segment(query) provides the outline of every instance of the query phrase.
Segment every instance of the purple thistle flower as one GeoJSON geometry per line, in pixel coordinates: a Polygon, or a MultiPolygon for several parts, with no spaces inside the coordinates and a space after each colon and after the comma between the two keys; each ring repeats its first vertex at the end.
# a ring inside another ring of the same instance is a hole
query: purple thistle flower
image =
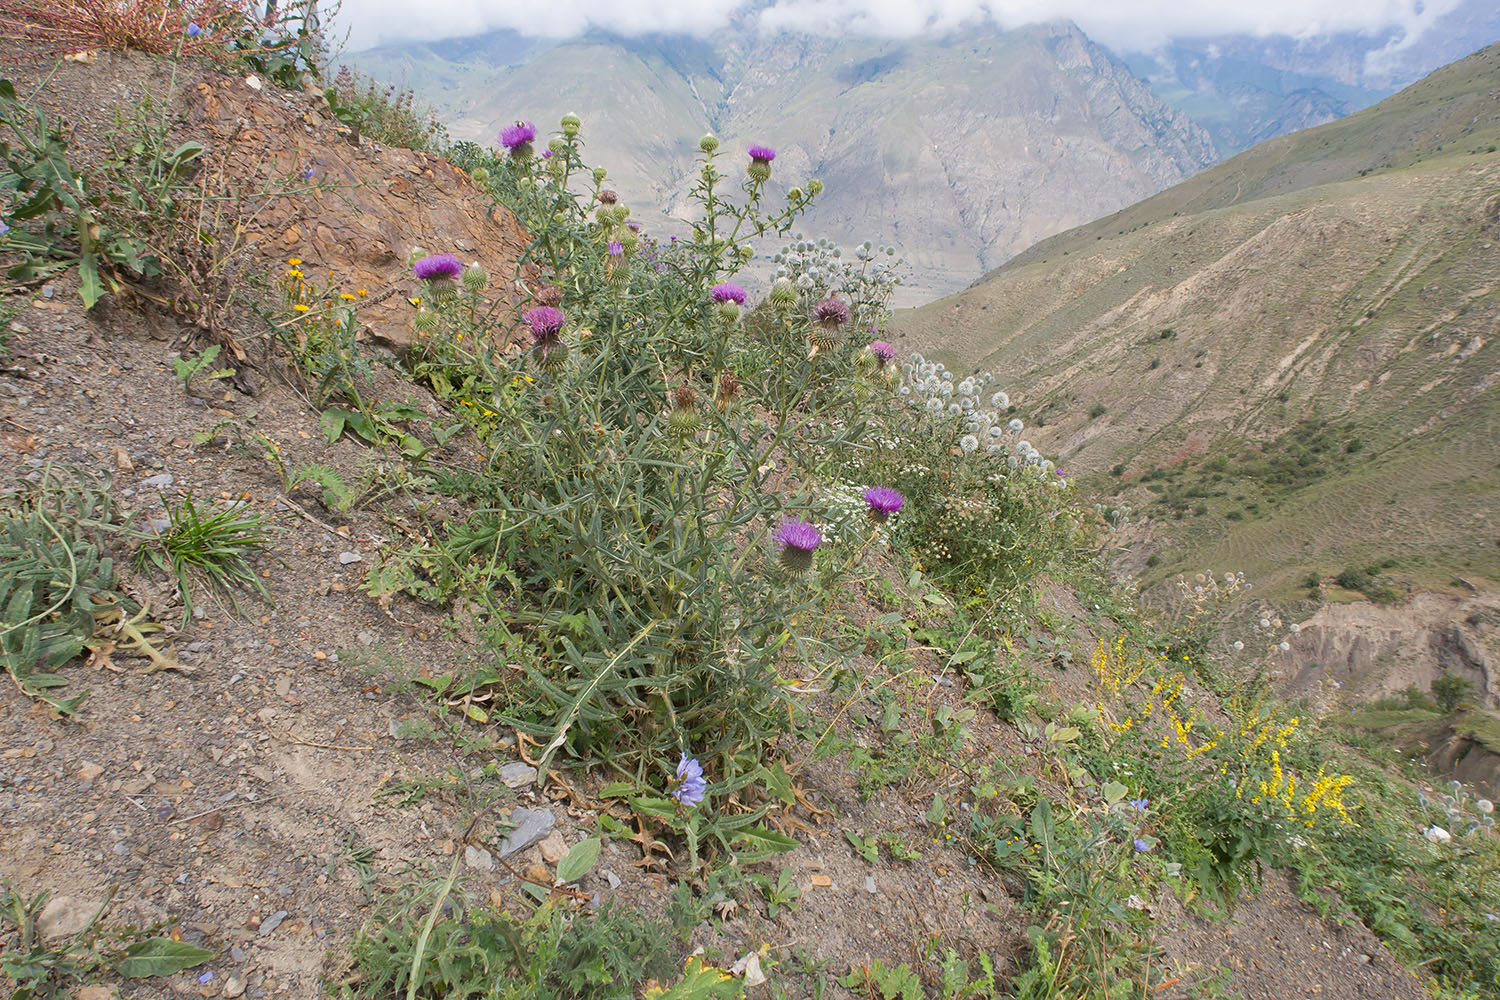
{"type": "Polygon", "coordinates": [[[775,150],[765,146],[756,145],[747,148],[751,159],[747,169],[747,173],[751,180],[759,184],[768,181],[771,175],[771,162],[776,156],[775,150]]]}
{"type": "Polygon", "coordinates": [[[864,493],[864,498],[868,506],[870,516],[878,522],[883,522],[890,516],[898,512],[904,504],[905,498],[899,491],[889,487],[878,486],[867,489],[864,493]]]}
{"type": "Polygon", "coordinates": [[[759,161],[768,164],[776,158],[776,151],[769,147],[761,145],[751,145],[747,151],[752,160],[759,161]]]}
{"type": "Polygon", "coordinates": [[[194,22],[189,22],[186,31],[189,37],[198,37],[202,32],[202,28],[194,22]]]}
{"type": "Polygon", "coordinates": [[[523,318],[529,327],[533,339],[537,345],[555,344],[566,321],[565,314],[559,309],[549,306],[540,306],[525,313],[523,318]]]}
{"type": "Polygon", "coordinates": [[[676,777],[680,783],[678,788],[671,792],[672,797],[685,806],[692,808],[702,803],[706,796],[706,784],[700,762],[695,758],[689,758],[684,752],[676,769],[676,777]]]}
{"type": "Polygon", "coordinates": [[[549,159],[553,156],[553,152],[551,149],[543,150],[542,159],[549,159]]]}
{"type": "Polygon", "coordinates": [[[814,308],[813,317],[817,324],[827,329],[836,329],[848,323],[850,319],[850,312],[848,306],[837,299],[829,298],[818,303],[814,308]]]}
{"type": "Polygon", "coordinates": [[[463,271],[463,265],[457,256],[452,254],[440,254],[426,257],[416,262],[413,268],[415,276],[420,279],[430,281],[456,278],[463,271]]]}
{"type": "Polygon", "coordinates": [[[788,570],[795,573],[804,572],[812,566],[814,554],[822,540],[821,533],[817,527],[801,519],[785,519],[773,537],[780,550],[782,565],[788,570]]]}
{"type": "Polygon", "coordinates": [[[882,367],[894,358],[896,351],[893,345],[882,340],[874,340],[868,346],[868,350],[879,362],[882,367]]]}
{"type": "Polygon", "coordinates": [[[535,140],[536,134],[535,126],[528,122],[517,122],[502,129],[499,134],[499,140],[502,146],[514,153],[520,147],[528,145],[535,140]]]}
{"type": "Polygon", "coordinates": [[[608,253],[611,258],[619,258],[623,253],[623,246],[620,241],[616,240],[608,243],[608,253]]]}
{"type": "Polygon", "coordinates": [[[732,301],[740,305],[744,305],[747,297],[744,288],[731,283],[724,283],[712,287],[711,294],[714,301],[721,303],[728,301],[732,301]]]}
{"type": "Polygon", "coordinates": [[[641,223],[635,220],[629,220],[626,224],[626,228],[635,233],[640,233],[643,227],[641,223]]]}

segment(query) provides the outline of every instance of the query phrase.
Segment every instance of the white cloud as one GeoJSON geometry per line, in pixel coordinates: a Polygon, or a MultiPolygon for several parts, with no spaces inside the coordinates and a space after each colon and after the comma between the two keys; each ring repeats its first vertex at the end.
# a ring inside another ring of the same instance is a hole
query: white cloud
{"type": "Polygon", "coordinates": [[[1170,38],[1236,33],[1306,36],[1339,31],[1375,32],[1398,27],[1410,41],[1463,0],[1212,0],[1185,3],[1180,0],[769,0],[493,0],[445,0],[430,6],[403,0],[343,0],[339,24],[351,31],[351,47],[358,48],[389,41],[454,37],[507,27],[529,35],[563,37],[594,27],[629,34],[671,32],[704,35],[726,25],[741,10],[763,29],[901,36],[946,31],[987,19],[1008,27],[1060,18],[1074,19],[1091,37],[1120,48],[1145,48],[1170,38]]]}

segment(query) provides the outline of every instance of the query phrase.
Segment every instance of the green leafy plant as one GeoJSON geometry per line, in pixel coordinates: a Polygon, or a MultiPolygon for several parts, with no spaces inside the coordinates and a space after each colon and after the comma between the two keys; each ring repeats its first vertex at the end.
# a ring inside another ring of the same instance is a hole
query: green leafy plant
{"type": "Polygon", "coordinates": [[[774,877],[767,875],[751,875],[749,879],[759,887],[767,903],[767,916],[774,920],[783,909],[793,907],[801,894],[801,890],[794,884],[795,872],[791,867],[785,867],[774,877]]]}
{"type": "Polygon", "coordinates": [[[195,383],[200,386],[205,382],[210,382],[231,377],[236,373],[231,368],[215,368],[214,364],[218,357],[221,349],[219,345],[213,343],[194,358],[174,357],[172,361],[175,374],[182,383],[185,390],[190,393],[194,390],[195,383]]]}
{"type": "Polygon", "coordinates": [[[66,1000],[75,986],[109,971],[129,979],[164,977],[202,964],[213,958],[215,953],[187,943],[156,935],[157,928],[106,927],[102,922],[111,904],[113,892],[76,932],[52,942],[44,941],[37,928],[38,919],[52,894],[46,890],[28,899],[7,883],[0,883],[0,982],[9,982],[12,1000],[66,1000]]]}
{"type": "Polygon", "coordinates": [[[189,494],[176,506],[167,505],[169,525],[158,537],[138,548],[135,558],[139,567],[155,567],[174,581],[184,606],[183,626],[191,620],[194,607],[193,590],[196,580],[203,581],[214,595],[230,600],[237,611],[236,589],[250,589],[269,602],[270,595],[248,560],[253,555],[264,550],[272,540],[269,522],[264,515],[245,511],[242,505],[208,509],[199,506],[189,494]]]}

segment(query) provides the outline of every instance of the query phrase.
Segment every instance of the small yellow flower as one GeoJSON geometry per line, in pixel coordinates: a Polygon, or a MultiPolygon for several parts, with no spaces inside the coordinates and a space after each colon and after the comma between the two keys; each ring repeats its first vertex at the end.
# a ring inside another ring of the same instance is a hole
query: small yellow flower
{"type": "Polygon", "coordinates": [[[294,268],[288,271],[288,275],[293,277],[300,278],[305,277],[305,273],[298,269],[294,268]]]}
{"type": "Polygon", "coordinates": [[[363,297],[368,294],[366,289],[362,288],[357,290],[357,296],[363,297]]]}
{"type": "Polygon", "coordinates": [[[340,294],[340,299],[347,301],[353,301],[357,299],[357,296],[350,293],[344,292],[340,294]]]}
{"type": "Polygon", "coordinates": [[[309,311],[310,307],[305,304],[299,303],[293,306],[295,311],[300,312],[305,312],[309,311]]]}
{"type": "Polygon", "coordinates": [[[288,264],[293,267],[297,267],[303,263],[302,259],[298,258],[291,258],[288,260],[288,264]]]}

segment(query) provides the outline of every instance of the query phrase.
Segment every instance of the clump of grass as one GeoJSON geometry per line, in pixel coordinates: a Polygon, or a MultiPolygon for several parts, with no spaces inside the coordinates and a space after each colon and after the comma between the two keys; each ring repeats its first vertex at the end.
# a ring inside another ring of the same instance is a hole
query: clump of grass
{"type": "Polygon", "coordinates": [[[153,542],[140,547],[135,556],[140,568],[155,567],[174,581],[184,606],[183,625],[190,621],[194,612],[193,588],[196,580],[203,582],[217,596],[228,599],[238,609],[235,590],[251,589],[269,602],[270,595],[249,562],[249,557],[264,550],[272,539],[269,520],[264,516],[235,505],[213,510],[200,507],[189,493],[177,507],[168,507],[169,526],[153,542]]]}

